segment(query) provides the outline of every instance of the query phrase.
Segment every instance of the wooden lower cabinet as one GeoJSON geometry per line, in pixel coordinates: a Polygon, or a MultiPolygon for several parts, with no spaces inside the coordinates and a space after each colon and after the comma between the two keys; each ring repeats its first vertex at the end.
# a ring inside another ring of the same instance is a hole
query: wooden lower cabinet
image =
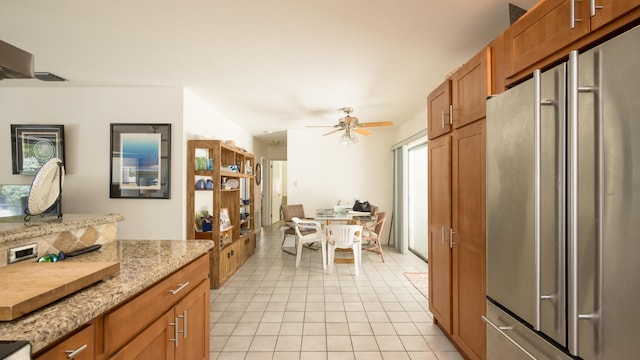
{"type": "Polygon", "coordinates": [[[445,332],[451,332],[451,261],[449,239],[449,231],[451,224],[451,138],[448,134],[429,141],[428,170],[429,185],[428,192],[429,234],[428,238],[429,256],[429,309],[445,332]]]}
{"type": "Polygon", "coordinates": [[[174,311],[169,311],[158,319],[137,336],[122,349],[109,359],[120,360],[165,359],[175,359],[174,337],[174,311]]]}
{"type": "Polygon", "coordinates": [[[200,360],[209,358],[210,293],[209,270],[209,254],[205,254],[116,308],[105,313],[94,319],[87,325],[51,347],[35,355],[36,360],[89,359],[119,359],[123,360],[136,359],[187,359],[200,360]],[[76,357],[68,358],[68,351],[78,350],[76,357]]]}
{"type": "Polygon", "coordinates": [[[39,356],[35,357],[36,360],[52,360],[63,359],[86,360],[94,360],[95,354],[94,324],[90,324],[67,338],[54,347],[39,356]]]}
{"type": "Polygon", "coordinates": [[[429,141],[429,286],[429,307],[435,321],[467,359],[486,359],[486,331],[481,319],[485,312],[486,303],[485,196],[485,137],[485,118],[454,130],[449,134],[429,141]]]}
{"type": "Polygon", "coordinates": [[[452,135],[452,232],[450,236],[451,245],[452,283],[452,338],[470,359],[484,359],[486,355],[486,327],[481,318],[486,312],[486,229],[485,224],[486,184],[485,155],[486,121],[483,119],[457,130],[452,135]]]}
{"type": "Polygon", "coordinates": [[[209,302],[209,283],[201,282],[198,286],[173,308],[149,326],[112,357],[113,360],[144,359],[208,359],[208,345],[209,339],[202,336],[203,332],[208,334],[209,318],[208,306],[209,302]]]}

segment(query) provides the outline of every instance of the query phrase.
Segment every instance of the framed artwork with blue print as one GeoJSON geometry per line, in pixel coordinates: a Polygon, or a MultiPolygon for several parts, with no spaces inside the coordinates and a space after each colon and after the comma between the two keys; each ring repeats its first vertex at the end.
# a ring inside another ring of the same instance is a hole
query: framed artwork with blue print
{"type": "Polygon", "coordinates": [[[111,123],[111,130],[110,194],[110,198],[157,199],[170,199],[170,173],[171,124],[145,123],[138,124],[126,123],[111,123]]]}

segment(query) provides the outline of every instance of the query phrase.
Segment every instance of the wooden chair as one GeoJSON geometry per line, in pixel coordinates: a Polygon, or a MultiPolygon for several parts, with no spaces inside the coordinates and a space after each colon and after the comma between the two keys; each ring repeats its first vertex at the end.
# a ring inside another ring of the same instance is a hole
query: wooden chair
{"type": "Polygon", "coordinates": [[[364,241],[369,241],[371,246],[362,249],[365,251],[369,251],[378,253],[381,257],[384,263],[384,256],[383,251],[381,245],[381,241],[382,231],[383,231],[386,218],[386,212],[378,212],[377,219],[371,226],[367,225],[364,229],[362,239],[364,241]]]}

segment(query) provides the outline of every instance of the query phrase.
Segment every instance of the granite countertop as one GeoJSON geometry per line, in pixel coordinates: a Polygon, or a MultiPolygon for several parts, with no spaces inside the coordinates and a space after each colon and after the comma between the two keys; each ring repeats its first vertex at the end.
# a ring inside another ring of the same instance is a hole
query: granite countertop
{"type": "Polygon", "coordinates": [[[0,243],[12,241],[55,233],[75,230],[87,227],[119,222],[124,220],[124,216],[119,214],[96,215],[94,214],[65,214],[60,220],[55,216],[47,216],[43,217],[37,216],[32,217],[29,222],[25,222],[22,217],[5,218],[0,221],[0,243]]]}
{"type": "Polygon", "coordinates": [[[214,245],[213,241],[153,240],[118,240],[103,245],[101,249],[64,261],[120,262],[120,272],[15,320],[0,322],[0,340],[27,340],[31,342],[33,354],[62,337],[142,291],[210,250],[214,245]]]}

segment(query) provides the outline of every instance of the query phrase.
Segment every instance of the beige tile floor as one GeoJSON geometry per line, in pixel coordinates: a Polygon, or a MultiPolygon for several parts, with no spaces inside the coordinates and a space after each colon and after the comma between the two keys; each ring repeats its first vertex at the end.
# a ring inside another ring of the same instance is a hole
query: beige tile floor
{"type": "Polygon", "coordinates": [[[258,237],[255,255],[229,280],[219,289],[211,291],[211,316],[210,359],[309,360],[394,360],[398,359],[443,360],[463,359],[432,320],[426,299],[402,274],[406,271],[427,271],[427,263],[412,254],[402,255],[385,246],[385,264],[376,253],[364,253],[360,275],[356,278],[353,272],[353,264],[336,264],[332,273],[322,270],[321,252],[304,248],[300,268],[295,268],[295,256],[282,252],[279,225],[264,228],[258,237]]]}

